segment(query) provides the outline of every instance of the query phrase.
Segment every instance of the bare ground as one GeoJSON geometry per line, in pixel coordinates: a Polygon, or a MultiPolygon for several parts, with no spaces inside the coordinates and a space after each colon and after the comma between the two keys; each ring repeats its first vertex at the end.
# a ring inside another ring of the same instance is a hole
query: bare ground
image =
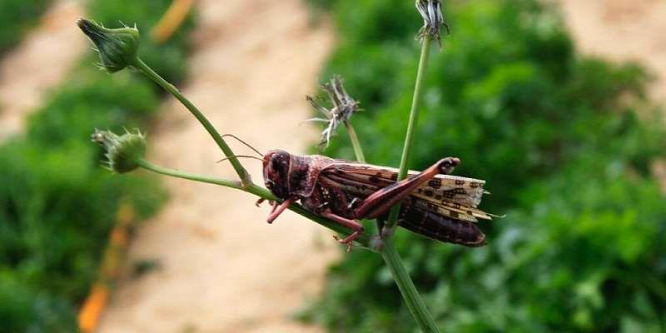
{"type": "MultiPolygon", "coordinates": [[[[169,179],[167,185],[171,193],[170,203],[159,216],[142,227],[130,248],[130,262],[145,259],[159,259],[161,270],[138,279],[126,279],[120,283],[102,320],[100,332],[315,332],[320,330],[289,320],[290,315],[303,306],[306,299],[315,296],[322,286],[325,269],[339,254],[329,231],[288,211],[271,226],[264,222],[270,207],[255,208],[255,197],[236,191],[214,186],[169,179]]],[[[190,80],[182,91],[208,115],[211,121],[221,132],[236,134],[263,151],[279,148],[295,153],[304,153],[308,144],[316,140],[317,134],[311,127],[299,124],[311,114],[304,100],[304,94],[310,93],[324,59],[332,45],[332,35],[327,27],[316,29],[308,25],[309,17],[304,3],[297,0],[273,1],[199,1],[200,21],[194,37],[196,47],[190,60],[190,80]]],[[[216,163],[222,156],[215,144],[197,122],[179,105],[172,101],[166,105],[155,134],[149,136],[152,160],[164,165],[203,174],[234,178],[233,170],[224,163],[216,163]]],[[[256,182],[262,182],[260,161],[249,159],[244,161],[256,182]]],[[[250,152],[232,140],[237,152],[250,152]]]]}
{"type": "Polygon", "coordinates": [[[78,18],[82,16],[82,10],[79,0],[56,0],[41,19],[37,28],[30,32],[22,42],[14,49],[4,56],[0,62],[0,142],[13,134],[21,132],[27,115],[39,106],[49,89],[58,86],[62,81],[72,65],[85,49],[86,41],[80,37],[80,33],[75,23],[78,18]]]}

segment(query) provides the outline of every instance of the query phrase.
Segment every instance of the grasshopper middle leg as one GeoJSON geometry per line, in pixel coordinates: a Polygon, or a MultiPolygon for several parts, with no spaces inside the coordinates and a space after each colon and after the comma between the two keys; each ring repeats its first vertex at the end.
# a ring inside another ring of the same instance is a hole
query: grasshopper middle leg
{"type": "Polygon", "coordinates": [[[327,211],[327,212],[322,213],[322,216],[327,218],[347,228],[352,230],[351,234],[343,239],[339,239],[335,236],[334,236],[339,242],[347,245],[347,252],[351,251],[353,242],[359,236],[364,232],[364,228],[362,224],[358,220],[348,219],[337,215],[327,211]]]}

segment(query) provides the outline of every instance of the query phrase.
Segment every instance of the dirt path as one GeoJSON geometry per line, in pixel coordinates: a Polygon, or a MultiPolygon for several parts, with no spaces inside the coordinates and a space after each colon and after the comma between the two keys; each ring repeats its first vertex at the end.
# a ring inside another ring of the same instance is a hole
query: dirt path
{"type": "MultiPolygon", "coordinates": [[[[158,259],[162,269],[140,278],[123,280],[115,291],[112,301],[102,320],[100,332],[315,332],[320,330],[290,321],[289,316],[320,290],[326,266],[339,254],[329,232],[315,224],[288,212],[270,226],[265,221],[270,207],[255,208],[253,196],[220,187],[168,179],[171,201],[158,217],[146,223],[139,231],[130,250],[130,262],[145,259],[158,259]]],[[[307,125],[298,126],[310,113],[304,99],[305,93],[310,93],[324,59],[333,43],[329,29],[316,30],[309,26],[307,9],[301,0],[272,1],[207,0],[199,2],[200,21],[194,38],[196,47],[190,60],[190,81],[183,90],[207,115],[221,132],[234,133],[263,150],[279,148],[304,154],[307,144],[317,139],[317,133],[307,125]]],[[[180,105],[169,101],[154,134],[149,137],[153,160],[167,166],[205,174],[233,178],[233,170],[224,163],[215,163],[221,156],[219,150],[200,126],[180,105]]],[[[245,159],[256,182],[261,182],[260,162],[245,159]]],[[[249,151],[235,142],[229,141],[240,153],[249,151]]]]}
{"type": "Polygon", "coordinates": [[[25,119],[29,113],[36,110],[49,89],[58,86],[71,66],[83,52],[86,46],[86,41],[80,38],[80,32],[74,23],[82,14],[82,7],[79,0],[55,0],[52,6],[41,19],[39,26],[28,34],[21,44],[4,56],[0,64],[0,141],[22,130],[25,119]]]}
{"type": "Polygon", "coordinates": [[[647,65],[658,78],[651,90],[652,97],[662,102],[666,102],[666,1],[660,0],[560,0],[569,27],[580,49],[587,54],[594,54],[617,60],[636,60],[647,65]]]}

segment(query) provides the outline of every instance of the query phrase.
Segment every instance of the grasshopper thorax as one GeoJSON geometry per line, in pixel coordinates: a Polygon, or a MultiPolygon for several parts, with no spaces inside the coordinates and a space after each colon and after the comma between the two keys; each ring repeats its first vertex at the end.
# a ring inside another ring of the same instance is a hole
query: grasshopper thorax
{"type": "Polygon", "coordinates": [[[289,199],[291,195],[289,189],[289,172],[292,155],[286,151],[280,150],[272,150],[265,154],[263,158],[263,174],[266,187],[276,196],[281,199],[289,199]]]}

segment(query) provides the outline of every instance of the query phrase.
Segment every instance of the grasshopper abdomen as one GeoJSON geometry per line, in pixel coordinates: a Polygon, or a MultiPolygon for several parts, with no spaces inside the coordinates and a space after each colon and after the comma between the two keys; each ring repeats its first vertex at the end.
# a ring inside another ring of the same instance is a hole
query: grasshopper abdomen
{"type": "Polygon", "coordinates": [[[470,247],[477,247],[486,245],[485,234],[473,223],[451,219],[431,212],[411,207],[407,203],[401,210],[398,225],[413,232],[435,240],[463,245],[470,247]]]}

